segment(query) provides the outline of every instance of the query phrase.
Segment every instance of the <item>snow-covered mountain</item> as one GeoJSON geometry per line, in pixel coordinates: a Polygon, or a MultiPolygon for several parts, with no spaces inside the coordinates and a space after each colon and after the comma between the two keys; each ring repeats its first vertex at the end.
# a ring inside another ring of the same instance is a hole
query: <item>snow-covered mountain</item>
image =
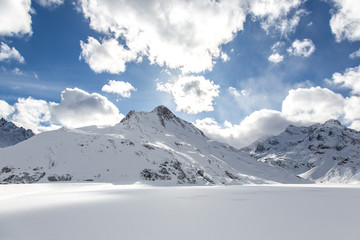
{"type": "Polygon", "coordinates": [[[360,132],[348,128],[342,125],[336,120],[330,120],[322,124],[317,124],[307,127],[298,127],[290,125],[284,132],[276,136],[270,137],[265,140],[258,141],[248,147],[242,149],[243,152],[249,153],[260,162],[265,162],[273,166],[279,166],[296,174],[302,178],[321,182],[346,183],[360,183],[360,132]]]}
{"type": "Polygon", "coordinates": [[[0,148],[2,148],[14,145],[31,137],[35,135],[34,134],[31,130],[26,130],[22,127],[17,127],[14,123],[6,121],[3,117],[0,120],[0,148]]]}
{"type": "Polygon", "coordinates": [[[304,181],[293,174],[281,168],[255,161],[246,154],[228,145],[211,140],[190,123],[176,117],[170,110],[163,106],[159,106],[151,112],[136,112],[132,111],[117,125],[106,128],[88,127],[80,129],[61,129],[54,131],[41,133],[23,142],[11,147],[0,149],[0,183],[23,183],[61,181],[70,181],[79,182],[83,181],[112,182],[124,184],[141,182],[164,185],[187,184],[205,185],[210,184],[234,184],[257,183],[298,183],[304,181]]]}

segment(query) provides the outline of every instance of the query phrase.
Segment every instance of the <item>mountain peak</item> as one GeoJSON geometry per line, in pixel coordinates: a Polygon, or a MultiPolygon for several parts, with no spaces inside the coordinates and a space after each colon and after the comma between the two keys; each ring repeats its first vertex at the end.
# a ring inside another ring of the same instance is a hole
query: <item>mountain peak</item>
{"type": "Polygon", "coordinates": [[[3,118],[1,118],[0,121],[0,125],[3,125],[8,122],[3,118]]]}
{"type": "Polygon", "coordinates": [[[162,110],[167,111],[171,112],[167,107],[163,105],[158,105],[160,106],[155,107],[152,112],[159,111],[164,111],[162,110]]]}
{"type": "Polygon", "coordinates": [[[14,145],[29,138],[33,136],[34,134],[31,129],[27,130],[22,127],[18,127],[13,123],[10,121],[8,121],[1,117],[0,122],[0,148],[3,148],[9,146],[14,145]]]}
{"type": "Polygon", "coordinates": [[[175,131],[184,133],[184,131],[193,133],[197,135],[205,136],[203,132],[194,126],[193,124],[179,118],[169,110],[166,106],[160,105],[155,108],[150,112],[136,112],[132,110],[120,121],[121,125],[125,124],[130,128],[141,128],[143,131],[145,126],[152,126],[151,130],[152,129],[159,129],[164,128],[171,131],[175,131]]]}
{"type": "Polygon", "coordinates": [[[121,123],[125,122],[131,118],[131,116],[135,114],[136,112],[134,110],[130,110],[129,113],[119,122],[121,123]]]}
{"type": "Polygon", "coordinates": [[[340,122],[338,120],[334,119],[329,119],[331,120],[327,120],[324,124],[325,125],[335,125],[342,126],[340,122]]]}
{"type": "Polygon", "coordinates": [[[170,120],[176,118],[177,118],[168,108],[162,105],[161,105],[157,107],[151,112],[156,113],[157,113],[163,126],[165,126],[164,123],[164,119],[166,120],[170,120]]]}
{"type": "Polygon", "coordinates": [[[152,112],[156,112],[160,115],[170,116],[175,117],[175,116],[166,106],[162,105],[159,106],[155,107],[157,108],[154,108],[152,112]]]}
{"type": "MultiPolygon", "coordinates": [[[[155,107],[151,112],[144,114],[156,114],[158,117],[160,121],[161,125],[165,127],[165,120],[173,120],[178,118],[166,107],[167,106],[162,105],[155,107]]],[[[131,110],[121,121],[121,123],[128,121],[133,116],[137,115],[138,113],[133,110],[131,110]]],[[[141,113],[139,114],[143,114],[145,113],[141,113]]]]}

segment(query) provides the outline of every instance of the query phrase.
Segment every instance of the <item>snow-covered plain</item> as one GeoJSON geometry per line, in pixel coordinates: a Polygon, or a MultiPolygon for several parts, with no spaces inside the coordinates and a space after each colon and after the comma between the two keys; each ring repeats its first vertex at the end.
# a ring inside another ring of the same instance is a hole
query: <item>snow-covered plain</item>
{"type": "Polygon", "coordinates": [[[153,187],[141,185],[119,185],[103,183],[45,183],[39,184],[0,185],[0,240],[37,240],[41,239],[52,240],[95,240],[129,239],[133,240],[156,239],[217,239],[243,239],[247,240],[258,239],[294,240],[298,239],[323,240],[360,240],[360,186],[356,185],[263,185],[229,186],[153,187]]]}

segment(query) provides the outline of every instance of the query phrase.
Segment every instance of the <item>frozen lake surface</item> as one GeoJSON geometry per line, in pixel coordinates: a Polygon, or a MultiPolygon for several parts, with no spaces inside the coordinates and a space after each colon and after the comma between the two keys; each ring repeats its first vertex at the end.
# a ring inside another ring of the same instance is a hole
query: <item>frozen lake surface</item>
{"type": "Polygon", "coordinates": [[[127,239],[131,240],[158,239],[172,239],[221,240],[242,239],[246,240],[259,239],[293,240],[300,239],[319,240],[360,239],[360,186],[348,185],[335,186],[321,185],[235,186],[184,187],[156,187],[133,185],[128,186],[109,184],[61,184],[52,184],[4,185],[0,186],[0,240],[7,240],[65,240],[98,240],[127,239]]]}

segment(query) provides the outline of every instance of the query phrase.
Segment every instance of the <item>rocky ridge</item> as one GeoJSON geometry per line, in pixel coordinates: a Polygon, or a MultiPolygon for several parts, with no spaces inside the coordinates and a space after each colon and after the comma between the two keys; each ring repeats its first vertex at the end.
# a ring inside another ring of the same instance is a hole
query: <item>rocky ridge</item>
{"type": "Polygon", "coordinates": [[[14,123],[7,121],[3,118],[1,118],[0,121],[0,148],[3,148],[14,145],[18,143],[27,139],[31,138],[34,134],[31,129],[27,130],[22,127],[17,127],[14,123]]]}
{"type": "Polygon", "coordinates": [[[277,166],[285,169],[305,179],[312,180],[321,183],[360,183],[360,132],[348,128],[344,126],[337,120],[329,120],[322,124],[318,123],[307,127],[303,126],[299,127],[291,125],[281,134],[256,142],[250,146],[242,149],[243,152],[249,154],[260,162],[267,163],[272,166],[277,166]]]}

